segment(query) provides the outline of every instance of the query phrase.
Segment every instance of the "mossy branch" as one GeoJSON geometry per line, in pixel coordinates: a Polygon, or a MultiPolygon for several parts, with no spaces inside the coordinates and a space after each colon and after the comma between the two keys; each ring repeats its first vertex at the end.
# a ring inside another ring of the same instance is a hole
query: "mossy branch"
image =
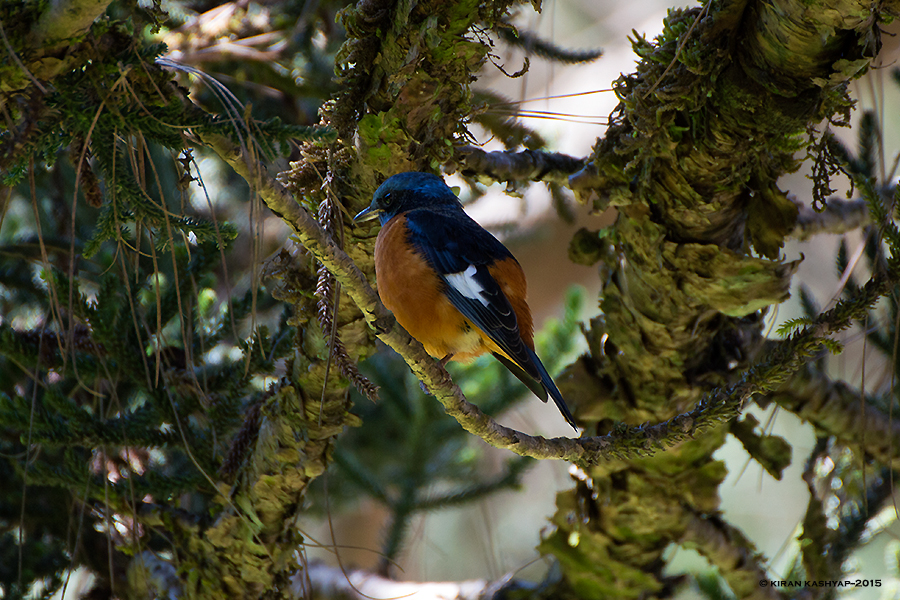
{"type": "Polygon", "coordinates": [[[267,205],[291,227],[299,240],[332,273],[375,330],[378,338],[397,352],[444,407],[445,411],[466,429],[494,447],[507,449],[517,454],[534,458],[564,460],[580,464],[595,464],[605,459],[647,455],[692,437],[700,431],[736,416],[745,402],[754,394],[769,391],[798,369],[820,350],[824,337],[847,326],[852,318],[858,318],[886,289],[886,278],[877,276],[861,289],[858,299],[842,302],[816,320],[815,324],[794,335],[774,352],[770,361],[750,369],[738,383],[723,390],[712,390],[693,410],[656,425],[620,428],[608,435],[575,439],[532,436],[501,425],[468,401],[440,363],[427,354],[422,346],[397,324],[392,314],[386,309],[362,272],[310,214],[255,164],[248,162],[245,153],[225,139],[208,137],[204,140],[240,175],[246,179],[267,205]]]}
{"type": "Polygon", "coordinates": [[[401,355],[419,380],[423,382],[442,404],[447,412],[468,431],[480,437],[493,446],[507,449],[524,456],[570,460],[578,460],[581,456],[592,453],[580,441],[567,438],[546,439],[538,436],[531,436],[500,425],[474,405],[468,402],[442,366],[424,351],[423,347],[397,324],[393,316],[384,306],[362,272],[310,214],[270,178],[254,163],[248,161],[245,153],[223,137],[207,137],[204,141],[241,176],[246,179],[268,207],[291,227],[301,244],[332,272],[350,298],[358,306],[377,333],[378,338],[401,355]]]}

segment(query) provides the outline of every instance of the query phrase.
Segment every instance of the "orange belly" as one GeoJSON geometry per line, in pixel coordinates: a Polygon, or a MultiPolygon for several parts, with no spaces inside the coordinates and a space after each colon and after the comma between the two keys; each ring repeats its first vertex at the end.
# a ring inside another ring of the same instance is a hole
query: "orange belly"
{"type": "MultiPolygon", "coordinates": [[[[399,324],[422,344],[430,355],[441,359],[452,354],[453,360],[466,361],[488,352],[506,354],[480,329],[455,308],[444,293],[444,283],[422,257],[409,249],[405,219],[402,215],[391,220],[383,227],[376,240],[375,261],[378,292],[385,306],[392,311],[399,324]]],[[[501,287],[516,312],[521,336],[528,346],[533,349],[533,340],[531,314],[525,301],[525,281],[520,268],[514,260],[508,259],[490,268],[491,273],[504,283],[501,287]]]]}
{"type": "Polygon", "coordinates": [[[422,257],[408,249],[406,241],[407,232],[404,219],[400,217],[392,220],[383,227],[376,241],[375,262],[378,292],[385,306],[392,311],[399,324],[422,344],[430,355],[441,358],[452,354],[456,360],[469,359],[482,354],[489,350],[484,346],[482,332],[460,313],[443,294],[443,283],[422,257]]]}

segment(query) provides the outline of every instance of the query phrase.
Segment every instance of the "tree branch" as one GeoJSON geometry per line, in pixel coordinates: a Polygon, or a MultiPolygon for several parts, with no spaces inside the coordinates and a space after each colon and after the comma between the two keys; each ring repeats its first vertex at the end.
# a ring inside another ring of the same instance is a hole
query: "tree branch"
{"type": "Polygon", "coordinates": [[[801,241],[805,241],[820,233],[826,233],[837,234],[855,230],[869,224],[870,217],[866,202],[862,199],[846,200],[839,198],[829,198],[823,210],[819,212],[802,202],[792,199],[798,210],[797,220],[789,237],[801,241]]]}
{"type": "Polygon", "coordinates": [[[502,182],[511,181],[545,181],[568,185],[568,177],[583,168],[585,160],[563,154],[532,150],[519,152],[499,151],[487,152],[473,146],[464,146],[456,149],[463,174],[476,176],[502,182]]]}
{"type": "MultiPolygon", "coordinates": [[[[258,193],[267,206],[291,227],[301,243],[332,273],[375,330],[377,337],[401,356],[419,380],[423,382],[451,416],[465,429],[495,447],[533,458],[565,460],[583,465],[596,464],[602,459],[646,455],[692,437],[701,431],[733,417],[753,394],[766,391],[765,382],[798,368],[806,361],[794,354],[800,345],[813,343],[841,326],[825,322],[840,310],[846,310],[841,304],[821,316],[822,322],[806,329],[781,346],[781,352],[774,352],[772,361],[751,370],[741,381],[725,390],[712,390],[690,411],[658,424],[618,429],[608,435],[575,439],[532,436],[501,425],[468,401],[441,364],[426,353],[422,345],[397,324],[392,314],[386,309],[362,272],[310,214],[256,164],[249,161],[241,149],[222,137],[208,137],[205,141],[258,193]]],[[[880,294],[885,283],[882,279],[878,286],[870,285],[865,288],[866,297],[880,294]]]]}
{"type": "Polygon", "coordinates": [[[835,437],[842,443],[857,446],[883,463],[896,470],[900,467],[900,422],[891,418],[869,400],[861,402],[860,393],[843,382],[834,380],[824,374],[813,364],[808,364],[797,372],[783,388],[767,396],[758,399],[757,403],[764,407],[771,401],[814,425],[820,432],[835,437]]]}
{"type": "Polygon", "coordinates": [[[208,136],[203,140],[242,177],[246,180],[271,210],[291,227],[301,244],[329,269],[375,330],[377,337],[403,357],[413,372],[442,404],[446,412],[454,418],[468,431],[480,437],[492,446],[508,449],[523,456],[577,461],[597,451],[588,446],[591,440],[575,440],[568,438],[545,439],[539,436],[531,436],[500,425],[476,406],[468,402],[440,363],[426,353],[422,345],[399,326],[391,313],[386,309],[362,272],[351,259],[320,226],[317,221],[284,190],[255,164],[251,162],[242,150],[225,138],[208,136]]]}
{"type": "Polygon", "coordinates": [[[595,463],[603,456],[621,456],[632,452],[644,454],[664,445],[674,434],[678,439],[697,432],[697,415],[679,416],[668,422],[650,427],[639,427],[607,436],[575,439],[531,436],[499,424],[467,400],[440,363],[427,354],[421,344],[400,327],[352,260],[321,227],[312,216],[256,165],[248,161],[246,154],[237,146],[222,137],[207,137],[203,140],[242,177],[246,179],[270,209],[290,226],[303,246],[329,269],[375,330],[378,338],[401,355],[416,376],[444,406],[446,412],[460,423],[462,427],[495,447],[509,450],[520,455],[540,459],[555,459],[583,463],[595,463]]]}

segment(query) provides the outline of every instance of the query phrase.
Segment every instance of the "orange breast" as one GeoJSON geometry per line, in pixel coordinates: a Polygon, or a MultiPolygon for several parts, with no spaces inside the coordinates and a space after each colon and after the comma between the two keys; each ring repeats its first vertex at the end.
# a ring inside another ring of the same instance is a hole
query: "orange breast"
{"type": "Polygon", "coordinates": [[[406,219],[401,215],[388,222],[382,229],[377,237],[375,251],[375,262],[378,292],[385,306],[392,311],[399,324],[422,344],[430,355],[440,358],[453,354],[458,361],[464,354],[469,358],[483,354],[487,349],[482,347],[480,333],[452,304],[442,292],[443,284],[425,260],[411,249],[407,241],[406,219]]]}
{"type": "MultiPolygon", "coordinates": [[[[375,248],[375,263],[378,292],[385,306],[392,311],[399,324],[422,344],[430,355],[440,358],[452,355],[454,360],[465,361],[488,352],[502,352],[492,340],[458,311],[443,293],[444,284],[423,257],[413,251],[407,240],[407,229],[405,219],[401,214],[387,223],[379,233],[375,248]]],[[[526,302],[526,284],[521,268],[514,259],[506,259],[491,266],[489,270],[509,300],[517,316],[520,333],[526,344],[533,349],[532,317],[526,302]]]]}

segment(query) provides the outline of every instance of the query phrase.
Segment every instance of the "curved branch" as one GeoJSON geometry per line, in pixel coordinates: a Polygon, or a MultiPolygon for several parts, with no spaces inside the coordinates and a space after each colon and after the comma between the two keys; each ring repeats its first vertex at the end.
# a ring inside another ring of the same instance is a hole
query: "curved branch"
{"type": "MultiPolygon", "coordinates": [[[[636,427],[605,436],[579,439],[532,436],[501,425],[468,401],[440,363],[427,354],[421,344],[398,325],[393,316],[384,306],[362,272],[307,211],[255,164],[249,161],[243,150],[225,138],[208,136],[204,140],[214,151],[251,185],[270,209],[290,226],[301,243],[332,272],[375,330],[377,337],[403,357],[413,372],[442,404],[446,412],[460,423],[462,427],[495,447],[509,450],[520,455],[540,459],[558,459],[587,464],[599,462],[599,458],[648,453],[696,433],[699,428],[712,423],[711,419],[701,419],[701,414],[680,415],[668,422],[649,427],[636,427]]],[[[734,406],[741,404],[739,399],[729,403],[734,406]]]]}
{"type": "Polygon", "coordinates": [[[723,390],[712,390],[690,411],[658,424],[618,428],[608,435],[573,439],[532,436],[501,425],[468,401],[440,363],[426,353],[423,346],[403,329],[384,306],[361,270],[322,228],[316,220],[239,148],[223,137],[208,136],[204,141],[242,177],[248,182],[270,209],[291,227],[301,243],[332,273],[375,330],[377,337],[401,356],[419,380],[424,383],[445,409],[463,428],[495,447],[533,458],[565,460],[582,465],[596,464],[603,459],[622,458],[648,455],[689,438],[703,430],[736,416],[745,402],[755,394],[770,391],[773,384],[769,383],[796,371],[812,356],[811,348],[818,348],[822,338],[846,326],[850,317],[843,317],[850,309],[864,310],[885,292],[886,278],[876,276],[861,291],[860,297],[852,302],[842,302],[819,317],[816,324],[809,326],[778,346],[770,355],[770,360],[747,371],[741,381],[723,390]]]}
{"type": "Polygon", "coordinates": [[[208,145],[242,177],[246,180],[271,210],[291,227],[301,244],[332,272],[350,298],[357,305],[376,332],[377,337],[403,357],[413,372],[442,404],[448,414],[454,418],[469,432],[479,436],[492,446],[508,449],[523,456],[569,460],[573,461],[581,459],[590,452],[586,446],[589,440],[575,440],[568,438],[545,439],[539,436],[531,436],[500,425],[476,406],[468,402],[440,363],[425,352],[424,347],[397,324],[392,314],[386,309],[362,272],[349,257],[320,226],[318,222],[283,189],[254,163],[248,160],[243,150],[223,137],[206,136],[203,141],[208,145]]]}

